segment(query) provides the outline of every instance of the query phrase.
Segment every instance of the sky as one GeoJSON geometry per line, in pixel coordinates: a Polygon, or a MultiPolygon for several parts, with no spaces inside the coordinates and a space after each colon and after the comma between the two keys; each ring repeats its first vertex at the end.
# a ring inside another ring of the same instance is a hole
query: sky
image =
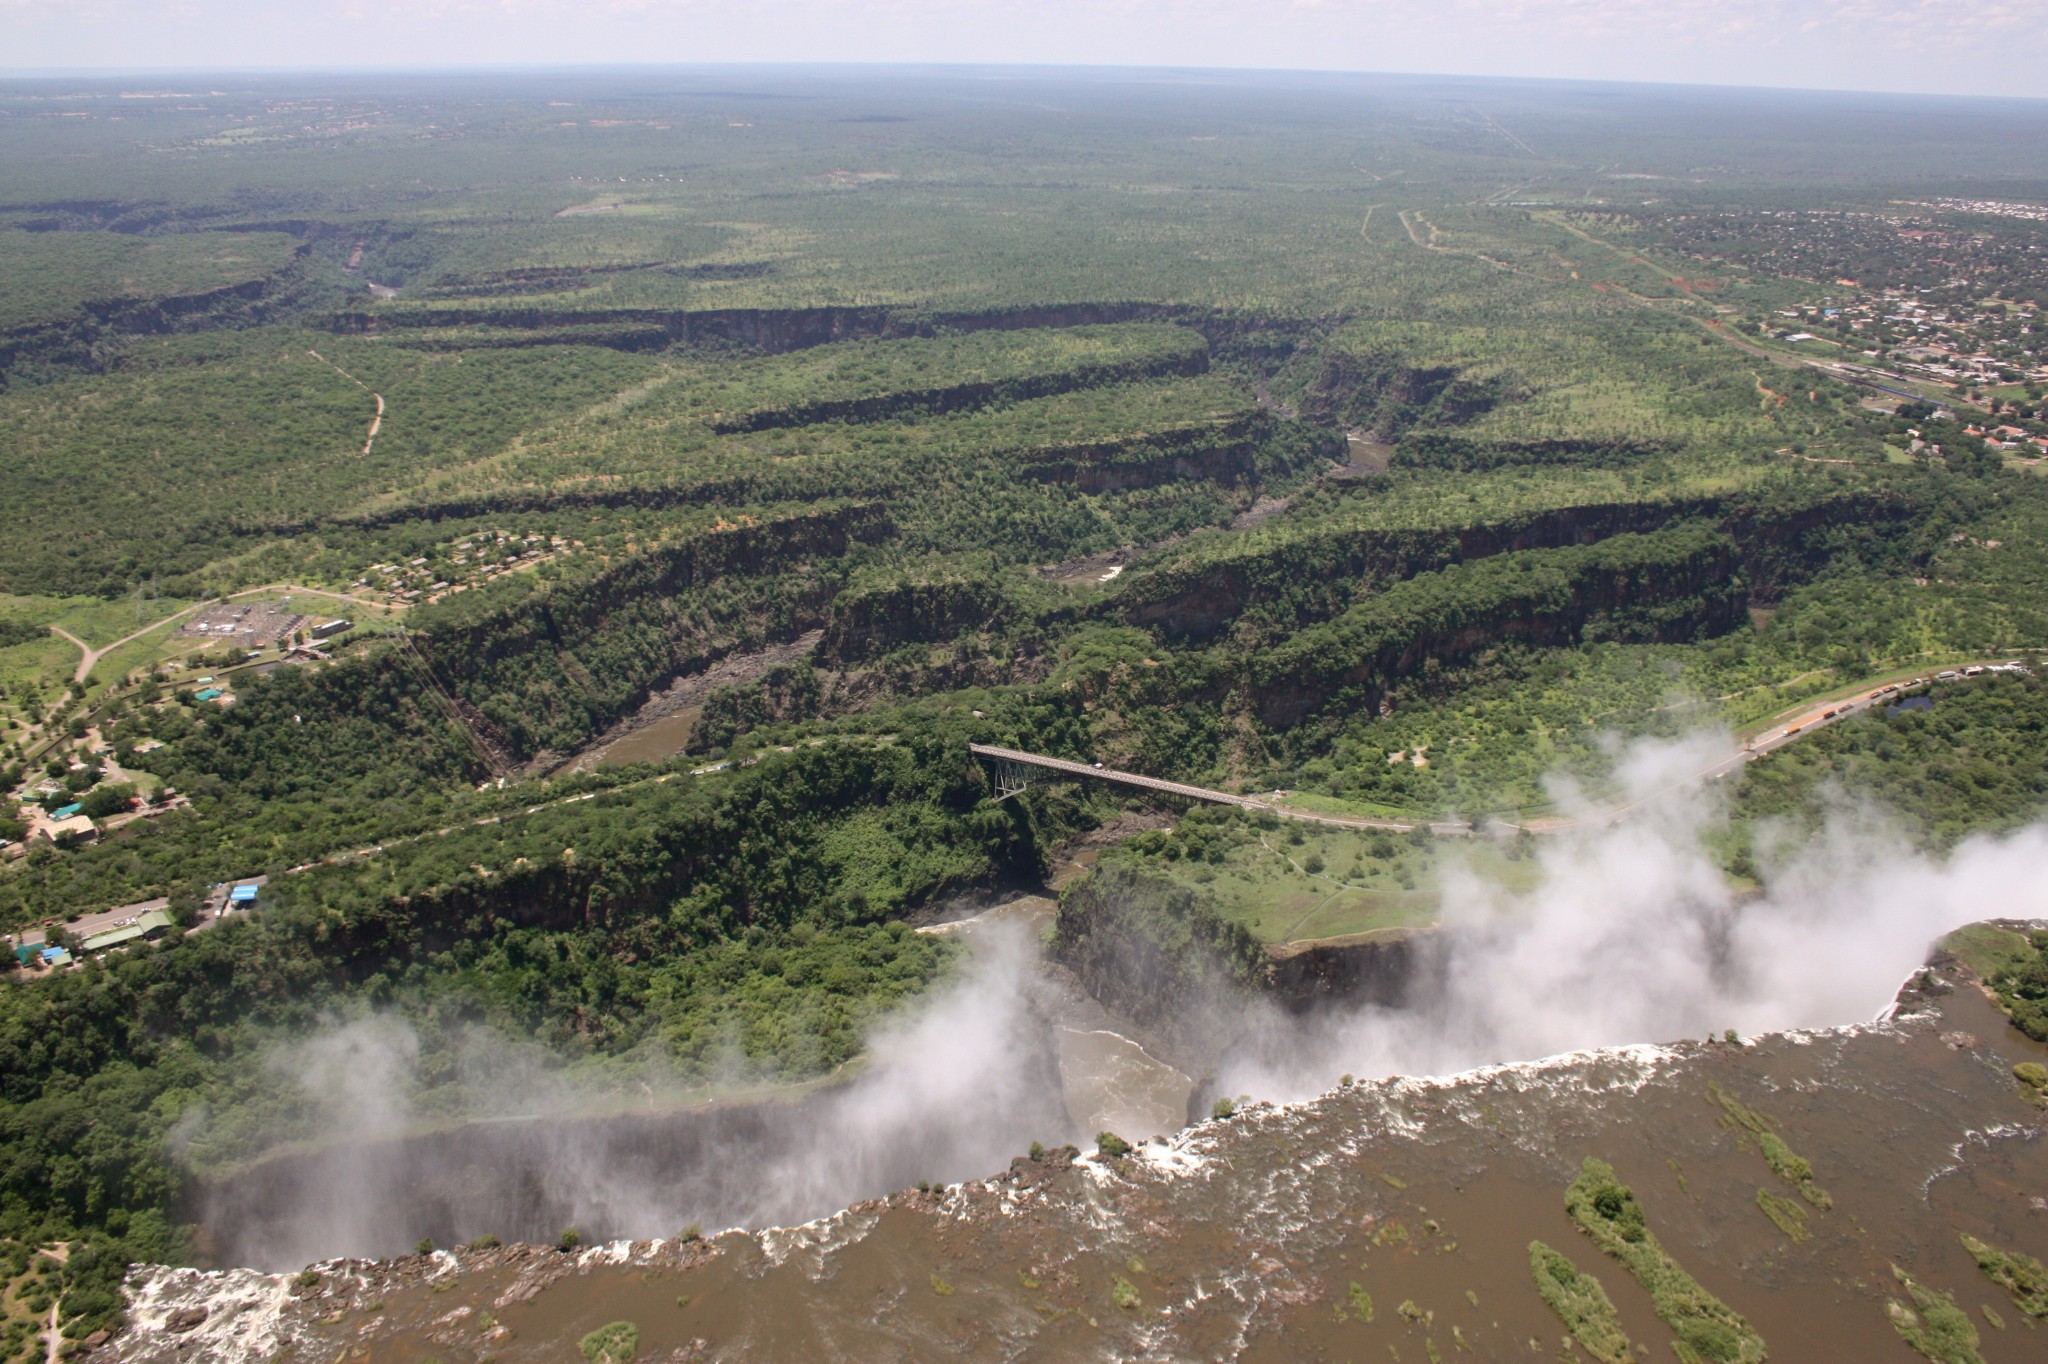
{"type": "Polygon", "coordinates": [[[2035,97],[2048,96],[2048,0],[0,0],[0,70],[352,68],[727,62],[979,63],[1257,68],[1440,73],[2035,97]]]}

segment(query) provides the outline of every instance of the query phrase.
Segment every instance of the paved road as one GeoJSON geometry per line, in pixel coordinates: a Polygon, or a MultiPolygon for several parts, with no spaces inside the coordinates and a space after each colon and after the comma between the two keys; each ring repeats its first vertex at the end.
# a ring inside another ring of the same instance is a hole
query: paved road
{"type": "MultiPolygon", "coordinates": [[[[990,745],[970,744],[970,752],[979,757],[1057,772],[1066,775],[1153,790],[1193,800],[1273,813],[1279,817],[1306,822],[1407,833],[1416,827],[1413,823],[1329,814],[1292,809],[1255,798],[1175,782],[1120,770],[990,745]]],[[[1432,832],[1452,836],[1465,835],[1474,832],[1470,824],[1445,822],[1428,825],[1432,832]]]]}
{"type": "MultiPolygon", "coordinates": [[[[1504,820],[1493,821],[1500,826],[1540,834],[1559,834],[1581,826],[1608,827],[1623,820],[1636,809],[1674,790],[1721,779],[1759,757],[1880,704],[1889,704],[1899,693],[1935,679],[1930,674],[1894,684],[1875,684],[1845,700],[1816,702],[1767,729],[1693,773],[1638,800],[1615,806],[1583,818],[1535,819],[1519,824],[1504,820]]],[[[1065,775],[1158,791],[1190,799],[1271,813],[1282,818],[1338,827],[1408,832],[1418,827],[1414,823],[1308,811],[1276,804],[1272,801],[1183,784],[1101,766],[989,745],[970,744],[970,751],[978,757],[1044,769],[1065,775]]],[[[1464,836],[1477,831],[1469,822],[1435,822],[1426,827],[1438,836],[1464,836]]],[[[1964,667],[1943,671],[1946,676],[1962,675],[1964,667]]],[[[2006,665],[1972,664],[1977,669],[2006,665]]]]}
{"type": "MultiPolygon", "coordinates": [[[[1672,789],[1723,778],[1756,758],[1879,704],[1887,704],[1899,693],[1934,679],[1928,675],[1895,684],[1876,684],[1843,701],[1815,703],[1766,730],[1687,777],[1638,802],[1612,807],[1586,819],[1532,820],[1520,825],[1498,820],[1500,826],[1554,835],[1585,824],[1603,827],[1617,823],[1637,807],[1672,789]]],[[[1070,776],[1151,790],[1200,801],[1270,813],[1280,818],[1329,826],[1406,833],[1418,827],[1416,823],[1300,810],[1257,798],[1179,783],[1132,772],[991,745],[969,744],[974,756],[1025,765],[1070,776]]],[[[445,836],[459,828],[492,825],[644,784],[668,782],[679,775],[704,776],[732,767],[732,762],[719,762],[690,770],[687,774],[665,773],[623,786],[583,793],[442,828],[332,854],[288,869],[287,875],[379,855],[388,848],[445,836]]],[[[157,899],[85,915],[67,926],[81,939],[122,926],[148,910],[165,907],[166,901],[157,899]]],[[[211,890],[198,929],[237,912],[226,908],[229,887],[266,883],[260,875],[226,883],[211,890]]],[[[1444,821],[1426,825],[1437,836],[1468,836],[1477,832],[1471,823],[1444,821]]],[[[34,944],[45,940],[41,928],[24,931],[20,940],[34,944]]],[[[1946,672],[1959,676],[1961,666],[1946,672]]]]}
{"type": "MultiPolygon", "coordinates": [[[[64,926],[73,938],[80,940],[130,924],[143,913],[167,908],[168,899],[160,897],[145,901],[84,915],[64,926]]],[[[255,876],[224,883],[211,888],[204,899],[200,918],[191,931],[207,928],[224,918],[246,912],[228,908],[228,894],[233,887],[244,885],[262,886],[268,878],[255,876]]],[[[41,945],[47,938],[41,926],[23,931],[17,940],[30,945],[41,945]]]]}
{"type": "Polygon", "coordinates": [[[210,603],[201,602],[181,609],[107,645],[96,649],[61,627],[54,625],[49,627],[52,632],[62,637],[80,649],[82,657],[75,671],[73,680],[82,683],[100,659],[112,651],[210,603]]]}

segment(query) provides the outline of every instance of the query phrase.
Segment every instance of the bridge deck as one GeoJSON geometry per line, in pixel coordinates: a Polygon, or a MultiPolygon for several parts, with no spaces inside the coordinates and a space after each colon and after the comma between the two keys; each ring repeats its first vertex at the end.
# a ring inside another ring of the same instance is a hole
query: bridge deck
{"type": "MultiPolygon", "coordinates": [[[[1341,827],[1407,832],[1416,827],[1409,823],[1325,814],[1290,809],[1248,797],[1094,765],[990,745],[969,744],[970,752],[980,757],[1041,768],[1071,776],[1148,789],[1189,799],[1270,813],[1281,818],[1341,827]]],[[[1472,833],[1471,825],[1460,823],[1439,823],[1428,826],[1434,834],[1462,835],[1472,833]]]]}

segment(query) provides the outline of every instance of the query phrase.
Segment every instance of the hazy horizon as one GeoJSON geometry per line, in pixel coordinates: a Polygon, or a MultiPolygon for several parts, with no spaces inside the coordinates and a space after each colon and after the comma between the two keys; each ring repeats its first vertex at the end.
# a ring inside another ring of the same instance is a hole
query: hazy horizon
{"type": "Polygon", "coordinates": [[[200,11],[176,0],[0,0],[0,24],[12,59],[0,74],[12,79],[180,72],[398,72],[664,66],[791,65],[1082,68],[1507,78],[1867,93],[2040,98],[2039,64],[2048,57],[2048,0],[2004,0],[1957,12],[1925,0],[1460,0],[1428,10],[1371,0],[1006,0],[771,0],[718,4],[689,0],[345,0],[341,5],[223,0],[200,11]]]}

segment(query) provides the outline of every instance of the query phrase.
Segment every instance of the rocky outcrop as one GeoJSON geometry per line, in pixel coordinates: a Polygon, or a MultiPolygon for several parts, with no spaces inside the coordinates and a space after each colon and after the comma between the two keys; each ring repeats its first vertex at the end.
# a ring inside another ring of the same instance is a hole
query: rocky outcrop
{"type": "Polygon", "coordinates": [[[1469,421],[1516,395],[1517,387],[1506,375],[1472,373],[1457,364],[1425,364],[1395,353],[1360,354],[1340,349],[1326,351],[1319,371],[1303,392],[1300,405],[1303,416],[1318,422],[1371,431],[1376,439],[1389,440],[1416,426],[1455,426],[1469,421]]]}
{"type": "Polygon", "coordinates": [[[1292,1010],[1305,1011],[1329,1005],[1405,1008],[1427,998],[1442,976],[1445,959],[1440,949],[1440,928],[1379,930],[1333,938],[1287,943],[1268,949],[1272,962],[1268,978],[1270,996],[1292,1010]]]}

